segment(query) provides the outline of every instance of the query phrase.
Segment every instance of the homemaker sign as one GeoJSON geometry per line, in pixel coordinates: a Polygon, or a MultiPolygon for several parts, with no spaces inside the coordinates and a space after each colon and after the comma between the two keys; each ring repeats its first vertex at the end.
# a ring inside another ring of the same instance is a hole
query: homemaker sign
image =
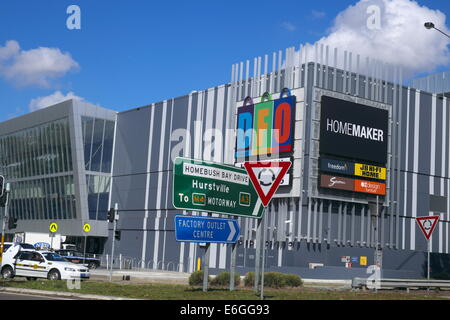
{"type": "Polygon", "coordinates": [[[229,215],[256,218],[261,218],[264,210],[262,203],[257,194],[245,170],[237,167],[192,159],[182,158],[175,158],[174,164],[173,179],[173,206],[178,209],[211,212],[229,215]]]}
{"type": "Polygon", "coordinates": [[[321,107],[320,142],[320,153],[325,154],[346,157],[344,158],[358,159],[379,163],[384,165],[387,161],[388,131],[388,126],[389,114],[387,110],[376,108],[348,101],[326,96],[322,96],[321,107]]]}

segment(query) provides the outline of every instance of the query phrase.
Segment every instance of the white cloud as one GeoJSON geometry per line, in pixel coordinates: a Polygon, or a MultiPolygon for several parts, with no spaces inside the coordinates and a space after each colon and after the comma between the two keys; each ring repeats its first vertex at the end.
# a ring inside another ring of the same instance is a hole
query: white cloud
{"type": "MultiPolygon", "coordinates": [[[[450,40],[436,30],[429,30],[424,27],[424,23],[430,21],[434,23],[436,27],[448,33],[449,31],[445,24],[446,17],[444,13],[419,5],[416,1],[404,0],[362,0],[338,14],[328,36],[323,37],[318,42],[333,48],[350,51],[361,56],[374,58],[403,68],[405,75],[411,75],[423,72],[430,72],[439,66],[448,65],[450,61],[450,55],[448,47],[450,40]],[[374,28],[372,23],[368,27],[368,20],[373,22],[373,11],[367,11],[370,6],[375,6],[379,8],[380,16],[379,27],[374,28]]],[[[309,50],[308,56],[310,60],[314,50],[309,50]]]]}
{"type": "Polygon", "coordinates": [[[290,22],[283,22],[282,25],[283,28],[289,31],[295,31],[297,29],[295,25],[290,22]]]}
{"type": "Polygon", "coordinates": [[[312,10],[311,13],[313,18],[318,19],[324,18],[326,15],[326,13],[322,11],[314,10],[312,10]]]}
{"type": "Polygon", "coordinates": [[[70,92],[65,95],[59,91],[57,91],[52,94],[47,96],[39,97],[31,100],[30,105],[29,103],[29,108],[30,112],[45,108],[64,101],[71,99],[83,100],[85,99],[77,96],[72,92],[70,92]]]}
{"type": "Polygon", "coordinates": [[[29,50],[22,50],[18,42],[13,40],[6,42],[5,46],[0,47],[0,75],[9,82],[19,86],[27,86],[50,87],[50,80],[61,77],[70,71],[79,68],[78,63],[71,57],[70,53],[63,53],[60,49],[56,48],[41,47],[29,50]]]}

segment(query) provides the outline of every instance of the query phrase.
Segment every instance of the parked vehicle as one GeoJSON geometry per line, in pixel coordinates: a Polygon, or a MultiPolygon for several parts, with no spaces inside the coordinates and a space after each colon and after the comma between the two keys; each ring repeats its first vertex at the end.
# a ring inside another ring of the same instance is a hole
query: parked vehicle
{"type": "Polygon", "coordinates": [[[100,265],[100,259],[92,257],[87,256],[85,257],[83,253],[78,252],[74,250],[56,250],[55,252],[63,257],[69,261],[73,263],[87,265],[89,269],[95,269],[99,267],[100,265]]]}
{"type": "Polygon", "coordinates": [[[11,249],[3,258],[1,273],[2,277],[6,279],[18,276],[26,277],[29,280],[35,280],[38,278],[46,278],[50,280],[63,280],[78,279],[82,280],[90,278],[89,268],[71,263],[56,253],[48,251],[40,252],[33,250],[21,250],[16,246],[13,253],[11,249]]]}
{"type": "MultiPolygon", "coordinates": [[[[8,242],[4,242],[4,248],[3,253],[6,253],[8,250],[10,248],[15,245],[21,246],[20,247],[21,249],[34,250],[35,248],[34,246],[28,243],[18,243],[8,242]]],[[[0,242],[0,246],[1,248],[1,244],[0,242]]]]}

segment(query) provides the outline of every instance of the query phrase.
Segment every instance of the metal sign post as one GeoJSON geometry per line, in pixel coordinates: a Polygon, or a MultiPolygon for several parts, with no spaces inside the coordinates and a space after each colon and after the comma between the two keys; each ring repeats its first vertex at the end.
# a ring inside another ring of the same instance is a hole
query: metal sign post
{"type": "Polygon", "coordinates": [[[84,224],[83,227],[83,231],[85,236],[84,247],[84,264],[86,264],[86,249],[87,239],[87,235],[90,230],[90,225],[88,224],[84,224]]]}
{"type": "Polygon", "coordinates": [[[262,230],[261,225],[262,219],[259,219],[257,222],[256,246],[255,263],[255,276],[254,289],[257,294],[259,290],[260,269],[261,257],[261,232],[262,230]]]}
{"type": "Polygon", "coordinates": [[[265,265],[266,241],[266,233],[265,226],[266,222],[267,208],[266,209],[264,215],[262,219],[262,235],[262,253],[261,272],[261,280],[260,299],[263,300],[264,298],[264,277],[265,265]]]}
{"type": "Polygon", "coordinates": [[[203,284],[203,292],[207,292],[208,288],[208,283],[209,269],[210,251],[210,243],[207,243],[206,245],[206,249],[204,257],[204,265],[203,284]]]}
{"type": "Polygon", "coordinates": [[[264,273],[265,247],[265,233],[263,220],[267,212],[267,208],[273,196],[276,192],[289,168],[292,166],[292,162],[288,161],[283,161],[277,162],[273,161],[271,162],[245,162],[244,166],[257,193],[265,209],[262,215],[262,219],[258,220],[257,229],[255,271],[255,279],[254,288],[257,294],[258,293],[260,277],[260,272],[262,273],[261,278],[261,288],[260,292],[261,300],[263,300],[264,273]],[[261,261],[261,250],[263,250],[262,259],[264,261],[261,261]]]}
{"type": "Polygon", "coordinates": [[[440,217],[441,216],[424,216],[422,217],[418,217],[417,216],[416,221],[418,225],[422,231],[427,241],[427,278],[429,281],[430,277],[430,263],[431,241],[431,236],[437,225],[439,221],[440,217]]]}
{"type": "Polygon", "coordinates": [[[428,238],[427,248],[428,246],[427,251],[428,251],[427,254],[427,280],[430,280],[430,256],[431,246],[431,242],[428,238]]]}
{"type": "MultiPolygon", "coordinates": [[[[231,256],[230,275],[230,281],[229,290],[232,291],[235,289],[235,280],[236,264],[237,246],[237,242],[236,242],[232,244],[231,256]]],[[[232,217],[235,218],[237,217],[232,217]]]]}
{"type": "MultiPolygon", "coordinates": [[[[207,243],[206,245],[206,249],[204,257],[204,266],[203,285],[203,292],[207,292],[208,288],[208,283],[209,269],[210,251],[210,243],[207,243]]],[[[208,213],[208,216],[211,216],[211,213],[208,213]]]]}
{"type": "MultiPolygon", "coordinates": [[[[1,239],[0,258],[0,266],[1,266],[3,255],[4,241],[5,237],[6,219],[9,215],[8,214],[8,204],[10,188],[10,183],[7,183],[6,186],[6,200],[5,204],[4,213],[2,224],[2,235],[1,239]]],[[[2,193],[3,191],[3,185],[2,187],[2,193]]]]}

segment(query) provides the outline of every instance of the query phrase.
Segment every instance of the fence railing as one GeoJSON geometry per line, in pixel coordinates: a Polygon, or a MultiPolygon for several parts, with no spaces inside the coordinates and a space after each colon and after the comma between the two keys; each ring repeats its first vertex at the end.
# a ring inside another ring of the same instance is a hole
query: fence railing
{"type": "Polygon", "coordinates": [[[155,262],[152,260],[146,261],[139,259],[125,256],[121,255],[115,255],[113,259],[111,259],[111,255],[106,254],[106,255],[97,256],[99,257],[101,263],[101,267],[109,269],[111,268],[111,262],[112,264],[112,269],[119,270],[137,270],[135,271],[143,270],[159,270],[163,271],[184,272],[188,272],[188,268],[187,264],[181,264],[177,262],[173,261],[166,261],[160,260],[155,262]]]}
{"type": "Polygon", "coordinates": [[[446,280],[426,280],[404,279],[375,279],[357,278],[352,279],[352,288],[355,289],[365,288],[370,289],[416,289],[414,288],[421,289],[450,289],[450,281],[446,280]]]}

